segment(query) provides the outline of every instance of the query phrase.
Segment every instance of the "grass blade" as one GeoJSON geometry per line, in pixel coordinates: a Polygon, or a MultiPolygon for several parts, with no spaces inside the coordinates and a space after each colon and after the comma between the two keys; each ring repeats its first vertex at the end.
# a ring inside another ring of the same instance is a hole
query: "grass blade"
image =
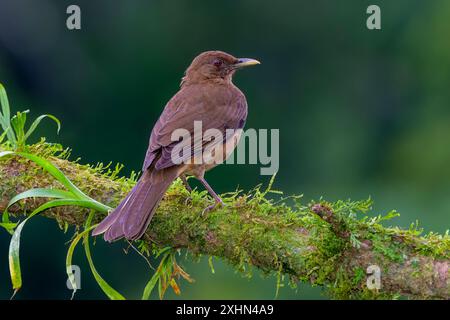
{"type": "Polygon", "coordinates": [[[160,277],[160,274],[157,272],[155,272],[152,277],[147,284],[144,289],[144,291],[141,299],[144,300],[148,300],[154,288],[160,277]]]}
{"type": "Polygon", "coordinates": [[[92,273],[96,281],[104,293],[112,300],[125,300],[125,298],[118,292],[114,289],[100,276],[95,267],[90,253],[89,242],[89,232],[98,225],[91,226],[91,223],[94,216],[94,211],[91,211],[86,221],[85,227],[84,231],[77,235],[72,242],[69,248],[66,259],[66,271],[69,277],[69,280],[74,290],[72,297],[75,293],[77,289],[76,283],[73,275],[71,269],[73,252],[77,244],[82,237],[86,256],[92,273]]]}
{"type": "Polygon", "coordinates": [[[97,202],[88,200],[70,199],[56,199],[58,200],[53,200],[48,202],[41,206],[48,206],[43,210],[50,208],[60,206],[79,206],[96,210],[101,211],[99,207],[97,202]]]}
{"type": "Polygon", "coordinates": [[[6,229],[14,229],[17,225],[17,223],[0,223],[0,226],[5,228],[6,229]]]}
{"type": "Polygon", "coordinates": [[[50,161],[28,153],[17,152],[14,154],[27,158],[40,166],[49,173],[75,195],[80,198],[84,198],[85,194],[77,187],[54,165],[50,161]]]}
{"type": "Polygon", "coordinates": [[[50,208],[59,206],[72,205],[81,206],[93,209],[96,209],[96,205],[90,201],[69,199],[56,199],[48,202],[40,206],[36,209],[23,221],[19,224],[15,230],[10,243],[9,252],[9,258],[10,274],[13,287],[16,291],[20,289],[22,285],[20,262],[19,254],[20,248],[20,239],[22,230],[26,222],[30,219],[35,215],[45,210],[50,208]]]}
{"type": "Polygon", "coordinates": [[[5,223],[6,222],[1,222],[0,225],[0,227],[3,227],[6,231],[12,235],[14,232],[15,227],[16,229],[17,223],[13,223],[9,222],[5,223]]]}
{"type": "Polygon", "coordinates": [[[21,112],[17,112],[17,114],[11,118],[10,122],[12,127],[14,130],[17,143],[16,147],[19,148],[23,148],[25,145],[25,129],[24,131],[26,121],[27,119],[27,114],[30,110],[28,110],[21,112]]]}
{"type": "Polygon", "coordinates": [[[10,119],[10,108],[8,99],[6,91],[3,85],[0,82],[0,102],[2,109],[2,111],[0,115],[0,124],[5,132],[7,133],[8,140],[12,143],[10,144],[16,145],[16,139],[14,133],[11,128],[10,119]]]}
{"type": "Polygon", "coordinates": [[[72,193],[63,190],[57,189],[35,188],[34,189],[30,189],[15,196],[10,200],[7,206],[7,208],[8,208],[15,203],[26,198],[32,198],[41,197],[50,198],[71,199],[75,199],[72,193]]]}
{"type": "Polygon", "coordinates": [[[3,85],[0,82],[0,101],[2,108],[2,115],[4,119],[8,119],[9,122],[10,116],[10,108],[8,99],[6,91],[3,85]]]}
{"type": "Polygon", "coordinates": [[[105,294],[112,300],[125,300],[125,298],[118,292],[114,289],[100,276],[95,267],[90,253],[89,242],[89,238],[88,234],[86,234],[83,242],[87,260],[88,258],[89,265],[96,281],[105,294]]]}
{"type": "Polygon", "coordinates": [[[93,263],[90,251],[89,242],[89,235],[88,231],[97,225],[91,227],[90,225],[94,215],[93,210],[86,221],[85,227],[85,231],[83,242],[84,247],[86,256],[92,273],[97,283],[105,294],[112,300],[125,300],[125,298],[118,292],[109,285],[100,275],[97,271],[93,263]]]}
{"type": "Polygon", "coordinates": [[[9,218],[9,212],[6,210],[5,209],[2,215],[2,225],[6,230],[6,231],[12,235],[14,231],[14,229],[17,225],[17,223],[11,223],[10,219],[9,218]],[[14,224],[14,226],[11,225],[14,224]],[[9,227],[11,226],[12,228],[9,227]]]}
{"type": "Polygon", "coordinates": [[[170,256],[169,247],[166,247],[159,252],[161,255],[164,251],[164,254],[157,269],[150,280],[149,281],[144,289],[144,291],[141,299],[144,300],[148,300],[153,290],[157,283],[158,283],[158,288],[160,299],[162,299],[163,291],[162,285],[165,282],[164,277],[167,275],[165,274],[167,262],[170,256]],[[158,282],[159,279],[159,284],[158,282]]]}
{"type": "Polygon", "coordinates": [[[14,231],[15,226],[16,228],[17,223],[11,223],[10,219],[9,218],[9,213],[7,209],[5,209],[2,215],[2,226],[12,235],[14,231]],[[8,227],[12,225],[11,224],[16,224],[10,228],[8,227]]]}
{"type": "Polygon", "coordinates": [[[9,251],[9,265],[10,273],[13,289],[17,292],[21,288],[22,284],[20,261],[19,253],[20,249],[20,239],[22,230],[26,222],[35,215],[42,211],[46,209],[49,203],[46,203],[35,210],[23,221],[18,225],[13,234],[10,242],[9,251]]]}
{"type": "Polygon", "coordinates": [[[49,161],[32,154],[20,152],[9,151],[0,152],[0,157],[8,155],[17,155],[28,159],[34,162],[40,166],[49,173],[69,190],[79,198],[83,198],[85,197],[84,193],[75,186],[58,168],[49,161]]]}
{"type": "MultiPolygon", "coordinates": [[[[3,132],[0,136],[0,144],[2,143],[6,135],[9,130],[8,128],[7,130],[3,132]]],[[[1,114],[0,117],[1,119],[1,114]]]]}
{"type": "Polygon", "coordinates": [[[14,295],[22,286],[22,282],[20,262],[19,252],[20,246],[20,234],[24,225],[24,222],[28,219],[26,219],[17,227],[11,239],[9,250],[9,263],[10,275],[12,284],[14,291],[14,295]]]}
{"type": "MultiPolygon", "coordinates": [[[[9,155],[17,155],[28,159],[36,163],[58,180],[62,184],[70,190],[68,191],[57,189],[51,189],[37,188],[28,190],[16,196],[9,202],[9,206],[16,202],[25,198],[34,197],[40,197],[57,198],[40,206],[36,209],[22,222],[17,227],[13,234],[10,245],[9,252],[9,260],[11,280],[13,285],[14,295],[22,286],[22,281],[19,252],[20,250],[20,239],[22,230],[26,222],[35,215],[45,210],[53,207],[74,205],[88,208],[102,212],[108,212],[111,208],[93,199],[86,195],[80,190],[55,166],[50,161],[31,154],[20,152],[5,151],[0,153],[0,158],[9,155]]],[[[125,298],[108,284],[99,274],[94,266],[89,247],[89,231],[95,227],[90,227],[94,212],[93,210],[87,220],[85,230],[74,239],[69,248],[66,258],[66,271],[75,293],[77,289],[76,283],[71,270],[72,257],[75,248],[80,239],[83,238],[85,253],[89,263],[90,268],[96,281],[104,292],[110,299],[117,300],[124,300],[125,298]]],[[[13,224],[9,223],[8,211],[4,210],[1,227],[2,226],[10,230],[13,224]]]]}
{"type": "Polygon", "coordinates": [[[52,115],[48,114],[44,114],[35,119],[35,120],[30,127],[26,133],[24,137],[24,140],[28,140],[26,139],[32,134],[39,124],[44,118],[48,118],[53,120],[57,125],[57,133],[58,135],[61,127],[61,124],[59,120],[59,119],[52,115]]]}
{"type": "Polygon", "coordinates": [[[32,154],[20,152],[6,151],[0,153],[0,158],[7,155],[17,155],[28,159],[34,162],[40,166],[49,173],[62,184],[72,193],[73,193],[73,197],[77,198],[86,202],[90,202],[92,204],[87,207],[103,212],[108,212],[111,208],[91,198],[85,194],[68,179],[57,167],[47,160],[32,154]]]}
{"type": "Polygon", "coordinates": [[[72,300],[78,288],[73,274],[71,269],[72,263],[72,259],[75,248],[80,240],[93,229],[94,229],[96,225],[93,225],[77,235],[72,241],[69,247],[66,257],[66,272],[73,289],[72,298],[72,300]]]}

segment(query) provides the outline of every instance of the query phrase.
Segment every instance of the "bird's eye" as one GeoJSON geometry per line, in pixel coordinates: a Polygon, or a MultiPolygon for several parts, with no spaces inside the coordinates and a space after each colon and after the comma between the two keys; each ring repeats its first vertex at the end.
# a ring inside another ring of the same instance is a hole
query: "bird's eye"
{"type": "Polygon", "coordinates": [[[222,66],[223,62],[221,59],[215,59],[213,63],[214,65],[214,66],[218,67],[222,66]]]}

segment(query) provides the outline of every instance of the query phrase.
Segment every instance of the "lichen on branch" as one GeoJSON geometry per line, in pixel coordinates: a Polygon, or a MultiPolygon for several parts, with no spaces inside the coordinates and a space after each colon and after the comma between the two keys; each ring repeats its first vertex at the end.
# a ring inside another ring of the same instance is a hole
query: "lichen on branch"
{"type": "MultiPolygon", "coordinates": [[[[235,191],[222,196],[227,206],[218,208],[204,216],[199,213],[212,201],[205,192],[195,191],[189,195],[180,182],[176,181],[167,192],[142,240],[145,243],[188,249],[193,255],[208,255],[222,258],[238,270],[248,274],[253,266],[268,274],[288,277],[292,285],[300,281],[324,287],[333,298],[370,299],[407,297],[429,299],[450,299],[450,236],[431,233],[423,236],[415,226],[406,231],[396,227],[384,227],[381,222],[396,217],[396,212],[374,217],[370,212],[372,201],[338,201],[334,203],[320,202],[304,205],[299,197],[273,200],[271,186],[267,188],[258,187],[247,193],[235,191]],[[366,269],[374,264],[381,269],[381,288],[374,290],[368,289],[366,269]]],[[[126,195],[135,182],[135,175],[129,178],[119,177],[120,167],[112,168],[103,165],[89,166],[68,159],[69,152],[56,145],[41,142],[29,147],[30,152],[46,158],[57,166],[84,192],[96,200],[113,207],[126,195]]],[[[48,173],[28,160],[15,157],[0,159],[0,210],[4,210],[11,198],[17,194],[31,188],[44,187],[62,187],[48,173]]],[[[89,211],[79,207],[67,206],[46,210],[43,215],[56,220],[62,226],[73,225],[82,226],[89,211]]],[[[8,210],[15,215],[26,214],[32,209],[43,203],[46,199],[25,199],[8,210]]],[[[99,213],[94,219],[99,222],[104,216],[99,213]]],[[[7,145],[2,145],[0,151],[7,149],[7,145]]]]}

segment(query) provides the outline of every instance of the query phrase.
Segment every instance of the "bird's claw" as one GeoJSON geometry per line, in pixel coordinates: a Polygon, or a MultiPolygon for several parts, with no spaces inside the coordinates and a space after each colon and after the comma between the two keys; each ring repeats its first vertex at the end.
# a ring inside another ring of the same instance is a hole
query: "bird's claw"
{"type": "Polygon", "coordinates": [[[192,198],[191,196],[190,196],[186,198],[184,202],[185,207],[186,206],[190,203],[191,203],[193,199],[192,198]]]}
{"type": "Polygon", "coordinates": [[[202,211],[201,216],[205,216],[205,214],[211,211],[217,207],[218,206],[224,206],[226,205],[222,202],[216,201],[215,203],[207,207],[202,211]]]}

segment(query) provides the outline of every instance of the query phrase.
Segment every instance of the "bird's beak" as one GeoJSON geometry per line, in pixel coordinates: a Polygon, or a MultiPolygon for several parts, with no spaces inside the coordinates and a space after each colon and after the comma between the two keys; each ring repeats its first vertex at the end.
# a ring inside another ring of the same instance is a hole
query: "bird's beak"
{"type": "Polygon", "coordinates": [[[241,69],[239,68],[255,65],[257,65],[261,63],[257,60],[248,58],[239,58],[237,63],[236,63],[232,66],[236,69],[241,69]]]}

